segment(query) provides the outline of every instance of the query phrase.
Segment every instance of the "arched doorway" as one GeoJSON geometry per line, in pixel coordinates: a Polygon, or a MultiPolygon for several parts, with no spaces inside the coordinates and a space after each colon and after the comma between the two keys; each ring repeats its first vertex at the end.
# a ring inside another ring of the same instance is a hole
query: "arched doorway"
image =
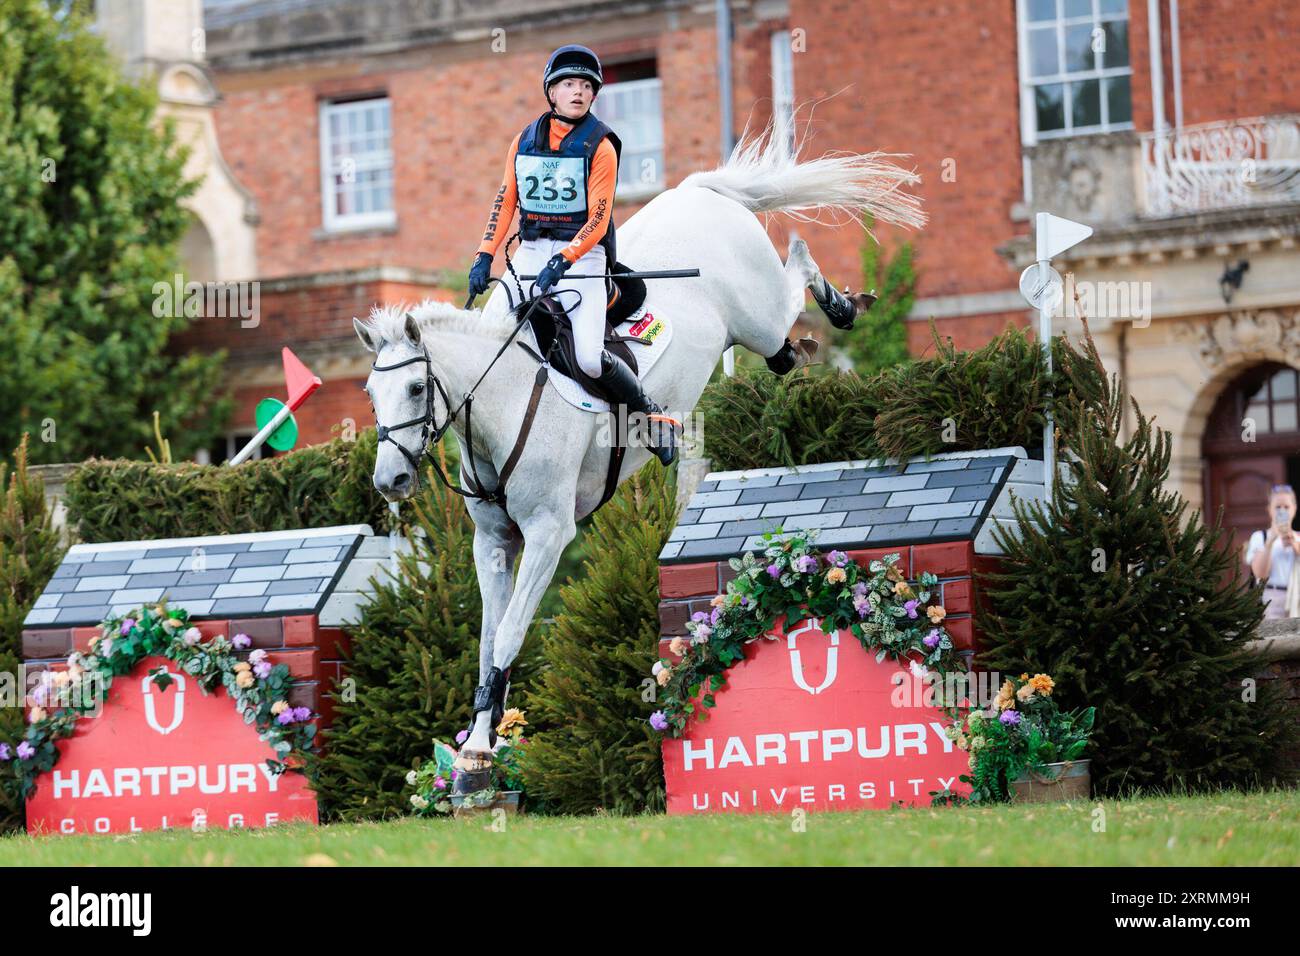
{"type": "Polygon", "coordinates": [[[1210,414],[1202,441],[1205,482],[1206,520],[1211,523],[1221,506],[1224,510],[1224,526],[1232,531],[1237,554],[1242,554],[1252,532],[1265,527],[1267,495],[1274,484],[1289,484],[1300,489],[1300,372],[1286,364],[1271,362],[1253,366],[1236,377],[1221,393],[1210,414]],[[1253,441],[1247,439],[1249,419],[1254,425],[1253,441]]]}

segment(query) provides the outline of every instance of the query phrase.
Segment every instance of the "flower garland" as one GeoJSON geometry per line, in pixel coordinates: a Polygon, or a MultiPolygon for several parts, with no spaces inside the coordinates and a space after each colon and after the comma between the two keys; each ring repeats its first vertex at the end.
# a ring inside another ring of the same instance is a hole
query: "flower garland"
{"type": "MultiPolygon", "coordinates": [[[[205,694],[223,685],[246,724],[255,724],[261,739],[271,745],[278,759],[267,758],[267,765],[275,773],[302,766],[302,755],[311,751],[316,730],[309,707],[291,707],[287,701],[292,683],[287,664],[271,664],[264,650],[252,650],[244,660],[240,655],[251,646],[251,639],[242,633],[228,639],[220,635],[205,639],[199,628],[191,625],[188,612],[182,608],[168,609],[161,603],[103,621],[101,633],[91,638],[89,655],[73,651],[64,670],[41,672],[40,681],[28,696],[31,705],[26,732],[15,748],[0,742],[0,783],[25,800],[34,788],[38,775],[52,768],[60,757],[54,741],[72,736],[80,718],[103,705],[114,677],[127,674],[145,657],[161,655],[177,663],[183,672],[194,677],[205,694]]],[[[157,687],[164,692],[174,681],[162,667],[149,671],[157,687]]]]}
{"type": "MultiPolygon", "coordinates": [[[[524,789],[521,762],[527,743],[522,734],[527,723],[524,712],[516,707],[505,710],[497,729],[498,741],[493,750],[492,786],[466,797],[464,802],[476,806],[491,804],[501,791],[520,791],[524,789]]],[[[415,789],[409,802],[418,816],[430,816],[450,813],[453,807],[449,793],[458,773],[452,766],[457,752],[451,746],[434,739],[434,758],[418,765],[406,775],[406,783],[415,789]]],[[[463,744],[469,731],[461,731],[456,738],[457,744],[463,744]]]]}
{"type": "Polygon", "coordinates": [[[744,646],[770,633],[783,614],[787,631],[807,618],[819,618],[826,633],[847,628],[879,662],[888,657],[908,665],[918,679],[934,674],[940,679],[966,669],[942,623],[947,611],[931,601],[938,578],[930,572],[919,573],[915,589],[896,566],[900,555],[892,552],[863,569],[844,552],[833,550],[824,555],[811,547],[813,533],[778,539],[778,533],[764,534],[761,560],[751,551],[728,562],[739,575],[727,584],[726,593],[712,599],[713,612],[696,612],[687,626],[689,638],[674,637],[669,650],[681,659],[674,665],[664,658],[654,665],[653,674],[660,687],[659,709],[649,717],[652,728],[679,738],[691,716],[705,720],[729,668],[743,658],[744,646]]]}

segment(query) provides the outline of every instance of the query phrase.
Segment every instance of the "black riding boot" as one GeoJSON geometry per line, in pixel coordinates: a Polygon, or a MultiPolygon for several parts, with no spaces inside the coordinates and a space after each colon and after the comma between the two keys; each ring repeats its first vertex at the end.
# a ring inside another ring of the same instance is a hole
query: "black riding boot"
{"type": "MultiPolygon", "coordinates": [[[[638,378],[624,361],[607,350],[601,350],[601,373],[598,380],[616,404],[624,405],[631,411],[647,416],[662,414],[662,409],[646,395],[638,378]]],[[[670,423],[656,421],[648,421],[651,449],[665,467],[672,464],[676,457],[675,434],[670,423]]]]}

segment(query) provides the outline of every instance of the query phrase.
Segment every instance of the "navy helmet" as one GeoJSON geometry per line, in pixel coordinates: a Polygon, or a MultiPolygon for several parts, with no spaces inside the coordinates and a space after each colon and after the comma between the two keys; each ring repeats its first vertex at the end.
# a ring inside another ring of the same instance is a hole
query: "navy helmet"
{"type": "Polygon", "coordinates": [[[587,47],[579,45],[565,45],[555,50],[548,59],[543,78],[543,90],[549,102],[549,87],[555,82],[567,77],[579,77],[587,79],[592,83],[594,92],[598,93],[603,83],[601,64],[595,53],[587,47]]]}

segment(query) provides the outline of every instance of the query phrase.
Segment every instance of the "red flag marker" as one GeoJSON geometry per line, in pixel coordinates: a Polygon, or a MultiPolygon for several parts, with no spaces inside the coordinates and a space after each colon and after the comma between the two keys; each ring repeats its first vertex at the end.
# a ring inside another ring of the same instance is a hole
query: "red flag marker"
{"type": "Polygon", "coordinates": [[[288,408],[295,411],[322,383],[321,379],[313,374],[288,347],[282,347],[282,354],[284,371],[288,395],[288,408]]]}

